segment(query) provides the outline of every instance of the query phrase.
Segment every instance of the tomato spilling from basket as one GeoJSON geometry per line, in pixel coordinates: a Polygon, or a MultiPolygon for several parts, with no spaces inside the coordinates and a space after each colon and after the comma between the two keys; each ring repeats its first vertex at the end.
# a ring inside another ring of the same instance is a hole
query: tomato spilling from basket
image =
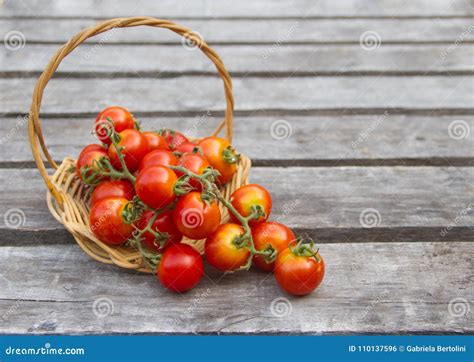
{"type": "Polygon", "coordinates": [[[239,187],[227,198],[222,191],[223,187],[234,179],[241,157],[227,140],[213,136],[194,141],[177,131],[166,129],[155,131],[142,131],[137,121],[127,109],[119,107],[110,107],[99,113],[94,126],[96,134],[101,143],[88,145],[81,151],[76,164],[76,172],[83,182],[93,188],[90,203],[89,223],[91,232],[102,242],[111,246],[128,245],[137,249],[146,263],[165,287],[176,292],[185,292],[198,284],[203,275],[203,261],[200,253],[182,240],[196,240],[205,239],[204,253],[207,263],[223,272],[247,270],[253,265],[265,272],[274,272],[277,282],[286,292],[296,295],[304,295],[313,291],[322,281],[324,274],[324,261],[311,242],[297,238],[291,229],[281,223],[268,221],[272,208],[272,199],[269,192],[258,184],[249,184],[239,187]],[[223,223],[223,217],[219,206],[225,206],[231,219],[223,223]]]}

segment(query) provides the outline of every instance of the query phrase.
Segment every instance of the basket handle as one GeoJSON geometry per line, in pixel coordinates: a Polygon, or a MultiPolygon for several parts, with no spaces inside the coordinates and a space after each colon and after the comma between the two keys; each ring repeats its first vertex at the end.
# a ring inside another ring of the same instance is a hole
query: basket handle
{"type": "Polygon", "coordinates": [[[150,17],[133,17],[131,18],[117,18],[108,20],[86,29],[78,33],[57,51],[37,81],[33,94],[29,117],[28,131],[31,149],[37,166],[49,190],[59,204],[62,206],[63,200],[62,194],[51,182],[46,169],[42,155],[44,155],[51,166],[57,169],[58,166],[51,156],[45,144],[40,122],[39,114],[44,90],[62,60],[87,39],[94,36],[115,28],[142,26],[149,26],[168,29],[194,42],[214,64],[224,84],[224,88],[226,103],[226,107],[224,119],[219,125],[213,133],[213,135],[217,135],[225,125],[226,131],[226,137],[231,143],[233,134],[233,109],[234,103],[231,78],[222,61],[215,51],[209,47],[207,43],[191,30],[167,20],[158,19],[150,17]]]}

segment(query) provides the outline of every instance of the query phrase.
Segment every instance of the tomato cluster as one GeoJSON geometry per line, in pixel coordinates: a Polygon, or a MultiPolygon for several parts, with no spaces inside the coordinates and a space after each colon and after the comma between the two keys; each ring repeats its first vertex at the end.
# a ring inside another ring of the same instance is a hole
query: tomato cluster
{"type": "Polygon", "coordinates": [[[231,181],[237,170],[239,155],[228,141],[217,137],[207,137],[196,142],[177,131],[166,129],[155,132],[142,132],[130,111],[121,107],[110,107],[99,113],[94,126],[96,135],[102,144],[92,144],[85,147],[79,155],[76,166],[77,174],[85,183],[93,187],[89,220],[91,232],[102,242],[109,245],[129,244],[137,248],[165,287],[176,292],[184,292],[197,285],[204,274],[202,256],[190,245],[182,243],[183,237],[195,240],[205,239],[204,256],[210,265],[224,272],[249,269],[252,264],[266,272],[274,272],[275,278],[282,289],[291,294],[302,295],[310,293],[321,283],[324,275],[324,262],[318,252],[313,250],[313,244],[296,237],[291,229],[279,222],[267,221],[272,209],[272,200],[268,191],[260,185],[254,184],[245,185],[234,191],[229,200],[225,199],[219,188],[231,181]],[[220,203],[229,210],[230,221],[221,225],[220,203]]]}

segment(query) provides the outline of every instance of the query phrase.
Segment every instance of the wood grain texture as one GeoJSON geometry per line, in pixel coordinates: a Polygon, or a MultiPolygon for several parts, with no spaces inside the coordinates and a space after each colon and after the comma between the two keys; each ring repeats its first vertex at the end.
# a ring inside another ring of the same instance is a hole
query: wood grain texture
{"type": "Polygon", "coordinates": [[[1,15],[5,16],[64,17],[99,17],[140,16],[144,14],[160,17],[204,17],[208,18],[219,17],[246,17],[255,18],[266,17],[353,16],[435,16],[463,16],[472,14],[473,10],[468,1],[460,0],[445,1],[441,0],[434,1],[420,0],[407,2],[402,0],[390,1],[385,0],[375,3],[371,1],[344,0],[335,2],[330,0],[317,1],[307,0],[287,0],[275,2],[268,0],[261,0],[255,1],[247,0],[236,2],[229,0],[215,2],[206,0],[200,0],[178,4],[171,0],[165,0],[157,2],[151,2],[144,0],[137,0],[132,2],[108,0],[97,2],[93,0],[84,0],[79,2],[72,0],[32,0],[27,2],[19,1],[9,1],[1,8],[1,15]]]}
{"type": "MultiPolygon", "coordinates": [[[[472,21],[469,19],[450,19],[449,21],[433,19],[359,19],[309,20],[304,18],[293,19],[261,20],[224,20],[220,19],[204,20],[176,20],[181,24],[198,33],[211,45],[220,44],[260,44],[287,43],[291,44],[300,43],[321,43],[325,44],[352,43],[358,44],[362,35],[367,31],[376,32],[380,38],[381,44],[422,42],[433,43],[444,43],[448,45],[456,40],[460,43],[473,42],[472,21]]],[[[0,19],[0,37],[12,30],[20,31],[25,35],[26,43],[64,43],[81,30],[96,24],[97,20],[78,19],[56,20],[33,18],[35,19],[0,19]]],[[[181,44],[180,37],[169,31],[148,27],[139,27],[135,28],[119,29],[97,36],[87,41],[98,43],[116,43],[181,44]]]]}
{"type": "MultiPolygon", "coordinates": [[[[300,168],[254,167],[251,172],[251,181],[266,187],[272,195],[274,203],[271,219],[282,222],[295,229],[297,233],[309,236],[323,242],[406,241],[423,241],[472,240],[474,233],[474,189],[472,185],[473,167],[338,167],[300,168]]],[[[15,245],[25,245],[33,240],[37,243],[69,243],[72,239],[65,229],[50,216],[45,199],[45,187],[36,169],[1,169],[0,180],[3,186],[0,192],[0,207],[3,216],[0,222],[0,245],[15,240],[15,245]],[[19,219],[13,219],[14,214],[19,215],[19,219]]]]}
{"type": "MultiPolygon", "coordinates": [[[[465,76],[440,77],[381,77],[350,77],[260,78],[256,77],[236,78],[233,82],[236,110],[250,112],[266,110],[283,110],[299,112],[317,110],[339,110],[340,115],[354,110],[385,111],[391,112],[402,109],[435,111],[441,109],[456,111],[472,111],[472,95],[474,88],[473,77],[465,76]]],[[[43,115],[47,115],[84,112],[95,114],[102,109],[112,104],[121,104],[136,113],[145,112],[162,112],[179,116],[186,112],[204,113],[224,110],[223,88],[220,79],[201,76],[163,79],[144,78],[118,79],[83,79],[79,80],[61,79],[53,80],[46,88],[41,111],[43,115]]],[[[13,79],[0,79],[0,113],[17,114],[26,112],[30,105],[30,99],[36,80],[17,78],[13,79]]]]}
{"type": "MultiPolygon", "coordinates": [[[[234,146],[253,160],[254,164],[292,166],[302,165],[315,166],[368,165],[400,164],[415,165],[474,165],[474,116],[405,116],[380,114],[371,116],[310,116],[261,117],[253,116],[236,118],[234,125],[234,146]],[[449,128],[457,120],[466,122],[466,137],[457,139],[450,136],[449,128]]],[[[94,117],[85,118],[57,118],[43,119],[43,130],[47,146],[55,159],[60,161],[67,156],[76,157],[86,144],[97,142],[96,137],[90,133],[94,117]]],[[[26,121],[21,117],[0,119],[0,166],[5,167],[12,165],[22,166],[32,165],[31,151],[27,146],[26,121]]],[[[138,117],[145,130],[156,130],[163,127],[180,130],[193,137],[203,137],[209,135],[221,119],[211,115],[205,118],[193,117],[138,117]]]]}
{"type": "MultiPolygon", "coordinates": [[[[214,47],[225,63],[227,68],[234,77],[254,75],[267,76],[303,76],[326,75],[342,76],[349,74],[355,75],[382,74],[404,75],[408,74],[451,75],[473,72],[474,45],[461,45],[452,49],[447,53],[447,45],[383,45],[375,51],[366,51],[358,45],[284,45],[276,47],[260,45],[248,46],[227,46],[223,45],[214,47]]],[[[171,46],[149,45],[111,45],[99,47],[91,44],[83,45],[63,61],[55,76],[68,77],[97,77],[101,76],[137,78],[141,76],[167,77],[185,74],[204,74],[208,76],[216,76],[215,69],[208,59],[195,52],[186,52],[181,45],[171,46]],[[111,53],[119,61],[110,62],[111,53]]],[[[0,53],[0,76],[39,76],[54,53],[58,49],[58,45],[37,45],[29,44],[22,49],[0,53]]]]}
{"type": "Polygon", "coordinates": [[[470,333],[474,331],[472,313],[455,317],[449,312],[448,305],[454,298],[463,298],[472,304],[473,298],[474,243],[396,243],[330,244],[322,245],[320,250],[326,262],[326,277],[319,289],[312,295],[302,298],[294,298],[283,293],[276,285],[273,276],[254,271],[224,275],[208,268],[200,286],[185,294],[177,295],[165,291],[151,275],[141,275],[92,261],[76,245],[40,247],[0,247],[0,303],[2,314],[1,333],[56,334],[163,333],[216,333],[353,334],[366,333],[389,334],[421,333],[425,334],[470,333]],[[110,305],[112,313],[99,319],[94,313],[94,304],[110,305]],[[272,303],[279,306],[272,314],[272,303]],[[286,316],[285,306],[291,308],[286,316]]]}

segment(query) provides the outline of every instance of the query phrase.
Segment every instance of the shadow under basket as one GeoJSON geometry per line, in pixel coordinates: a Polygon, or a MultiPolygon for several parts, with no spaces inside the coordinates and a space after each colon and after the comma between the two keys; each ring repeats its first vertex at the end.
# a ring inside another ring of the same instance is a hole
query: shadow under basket
{"type": "MultiPolygon", "coordinates": [[[[214,64],[223,82],[226,105],[224,118],[212,135],[218,135],[221,131],[225,131],[224,137],[231,143],[233,134],[233,113],[234,103],[231,78],[222,61],[215,51],[195,32],[170,21],[148,17],[135,17],[111,19],[100,23],[90,28],[85,29],[78,33],[57,51],[37,81],[33,94],[29,117],[28,130],[32,153],[39,171],[48,189],[47,200],[48,207],[53,216],[71,233],[78,244],[87,254],[97,261],[143,272],[152,272],[136,248],[129,246],[110,246],[97,239],[91,231],[89,224],[90,201],[92,188],[81,181],[73,170],[77,164],[73,158],[67,157],[58,165],[47,149],[44,139],[39,114],[44,90],[63,59],[82,43],[89,38],[117,28],[123,28],[145,26],[168,29],[184,37],[187,42],[194,43],[214,64]],[[50,177],[45,161],[56,171],[50,177]]],[[[248,183],[248,177],[251,165],[250,161],[245,155],[241,154],[236,173],[231,181],[222,187],[221,191],[226,199],[238,188],[248,183]]],[[[202,253],[204,246],[204,240],[193,240],[184,238],[183,242],[189,244],[202,253]]],[[[219,204],[222,216],[221,223],[226,222],[229,217],[227,209],[219,204]]]]}

